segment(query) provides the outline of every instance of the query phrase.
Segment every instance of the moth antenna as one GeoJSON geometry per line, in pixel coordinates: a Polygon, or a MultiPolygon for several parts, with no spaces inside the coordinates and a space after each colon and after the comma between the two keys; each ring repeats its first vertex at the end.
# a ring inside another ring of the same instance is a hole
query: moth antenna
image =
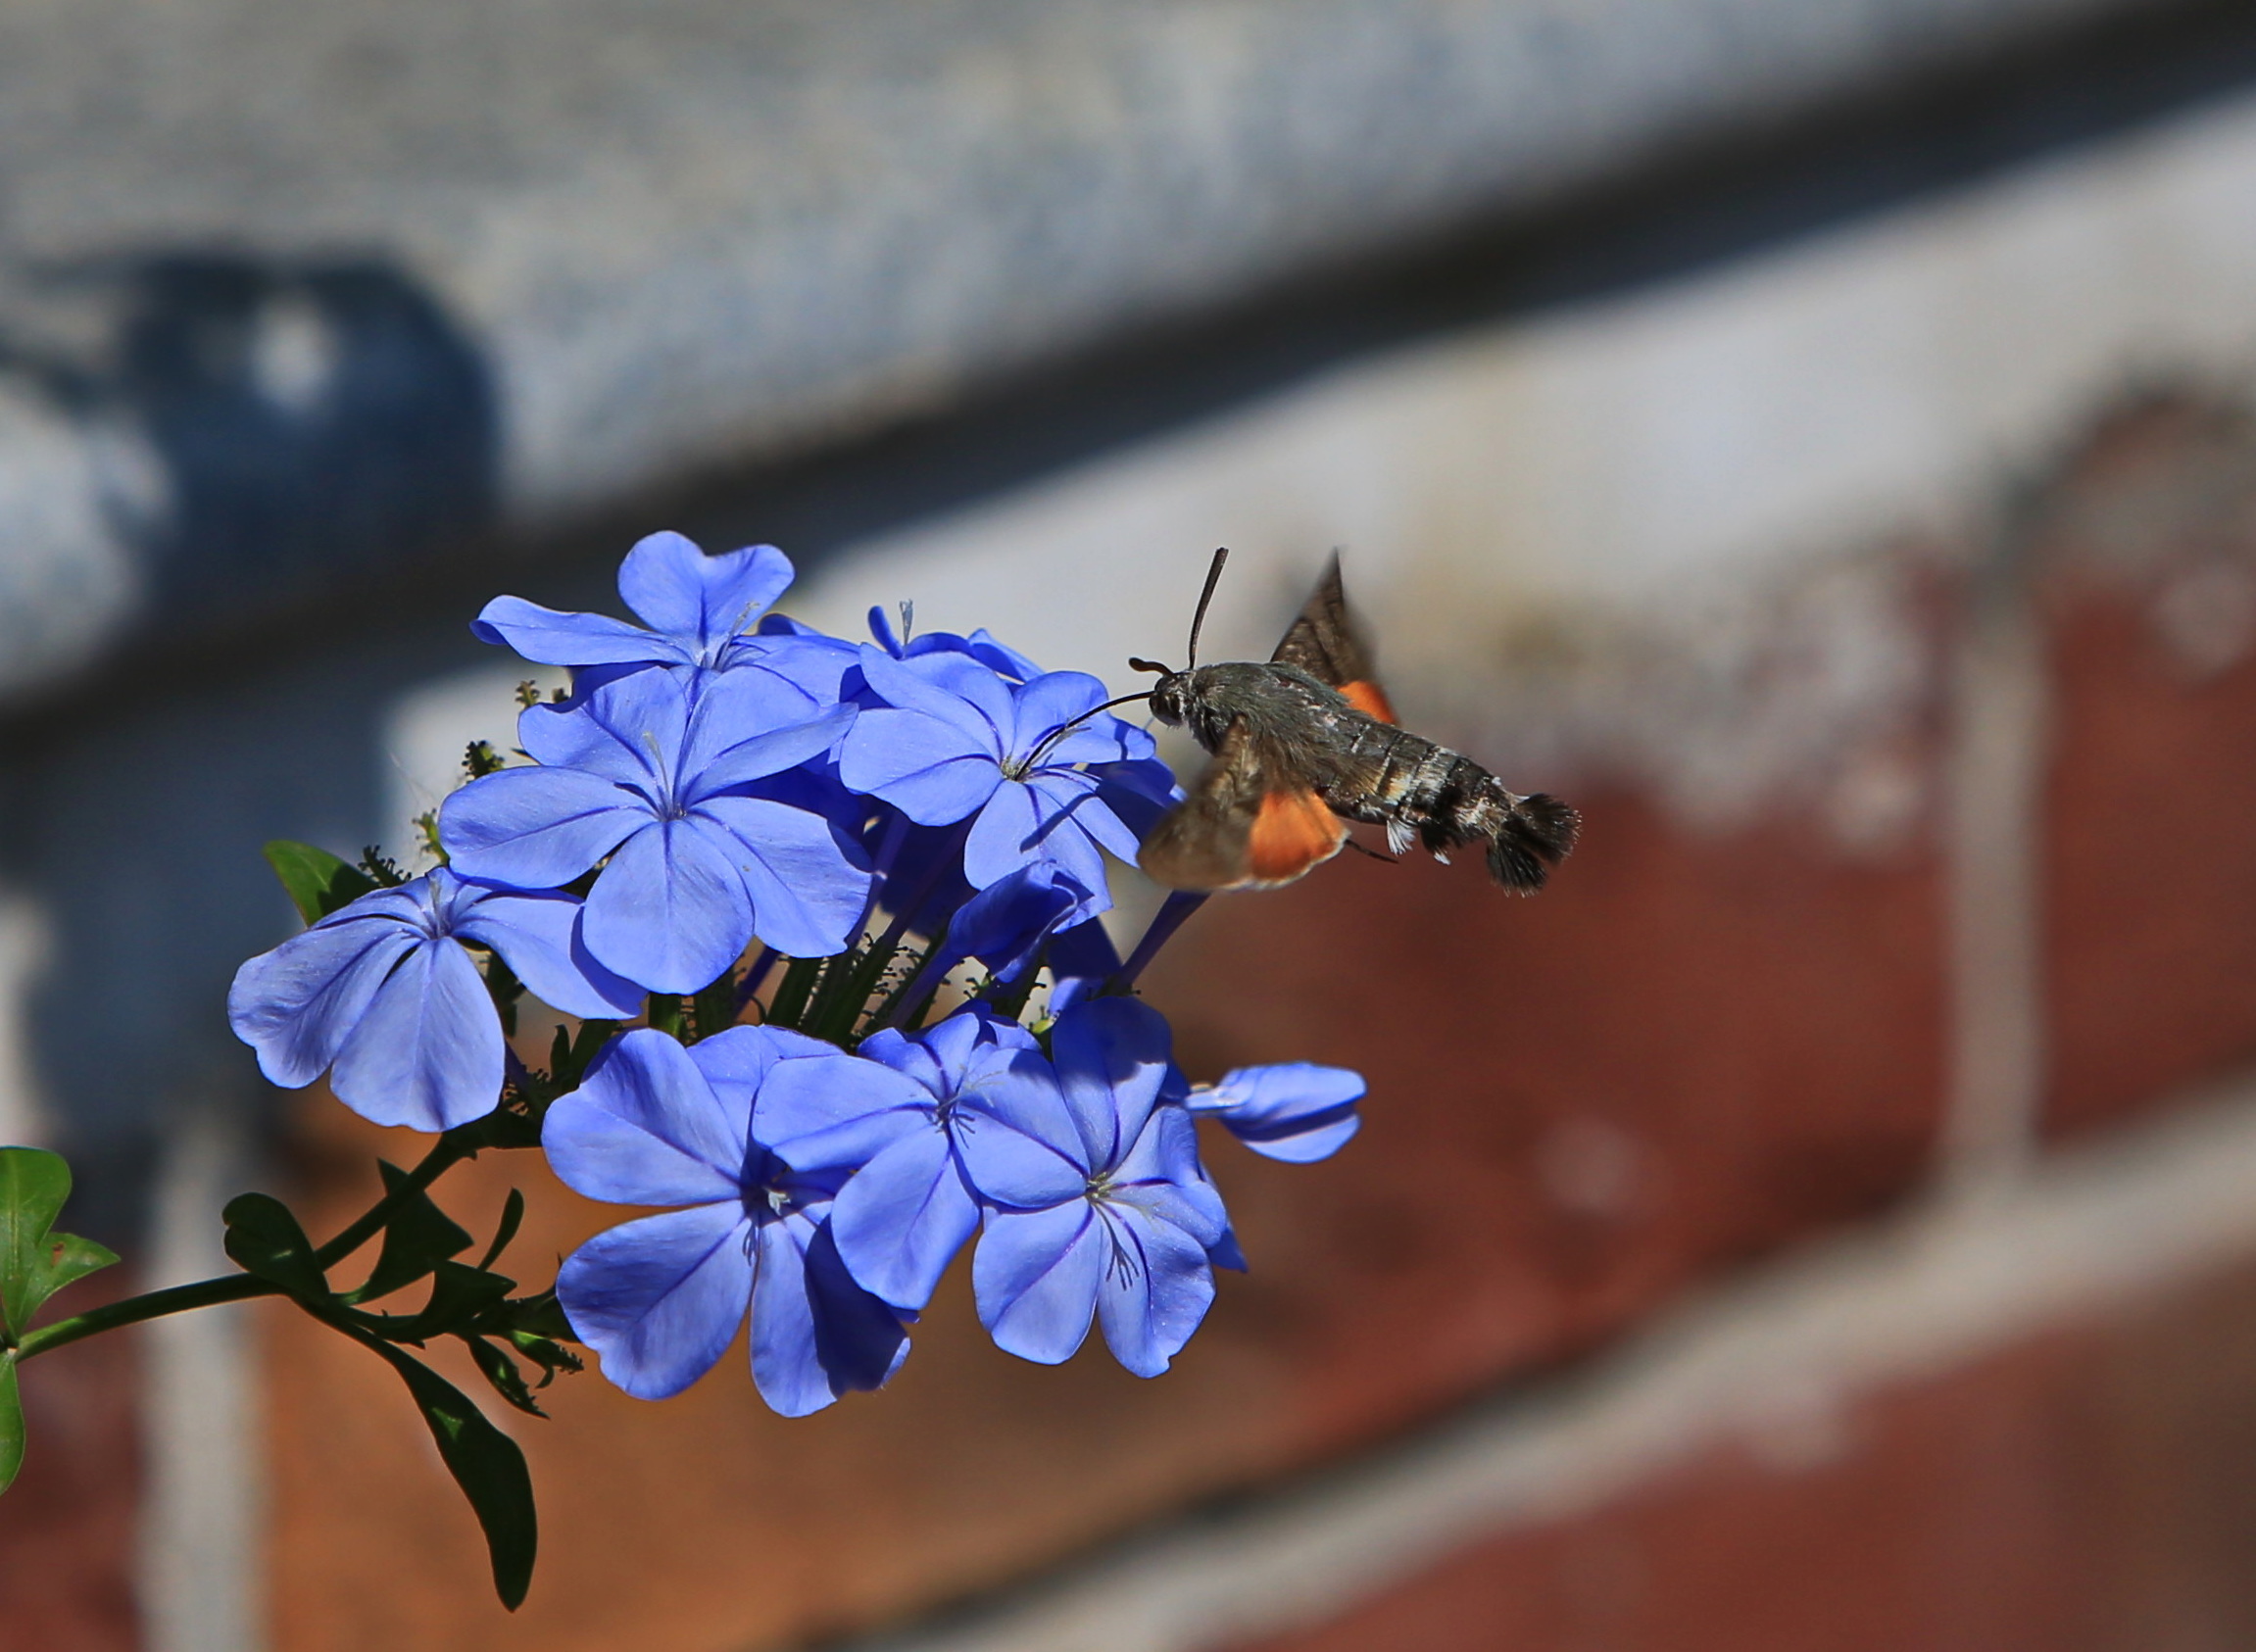
{"type": "Polygon", "coordinates": [[[1213,556],[1192,625],[1187,649],[1188,662],[1186,669],[1195,669],[1198,641],[1207,609],[1230,552],[1225,548],[1218,548],[1213,556]]]}
{"type": "Polygon", "coordinates": [[[1172,669],[1160,663],[1136,656],[1129,656],[1128,663],[1132,670],[1160,675],[1173,675],[1172,669]]]}

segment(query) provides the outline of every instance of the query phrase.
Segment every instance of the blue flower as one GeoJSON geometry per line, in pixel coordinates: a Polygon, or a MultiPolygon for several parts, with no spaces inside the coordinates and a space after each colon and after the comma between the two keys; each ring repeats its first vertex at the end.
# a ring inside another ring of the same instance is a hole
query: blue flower
{"type": "Polygon", "coordinates": [[[503,596],[488,604],[470,629],[484,642],[508,645],[527,660],[573,666],[662,664],[719,669],[739,651],[762,613],[791,583],[795,573],[788,559],[773,546],[758,545],[711,558],[678,532],[660,532],[638,541],[623,560],[616,580],[621,598],[649,629],[602,615],[552,610],[519,598],[503,596]]]}
{"type": "Polygon", "coordinates": [[[439,1132],[483,1116],[496,1106],[504,1080],[504,1041],[498,1013],[465,942],[497,951],[533,995],[567,1014],[596,1018],[632,1014],[641,1003],[640,992],[593,959],[582,942],[580,902],[560,893],[510,894],[464,883],[443,867],[405,884],[365,896],[237,970],[228,997],[229,1020],[271,1083],[303,1088],[331,1068],[331,1089],[350,1108],[376,1123],[439,1132]]]}
{"type": "Polygon", "coordinates": [[[1347,1069],[1298,1062],[1235,1069],[1216,1085],[1192,1090],[1187,1104],[1195,1115],[1214,1118],[1255,1152],[1284,1162],[1310,1163],[1329,1157],[1356,1134],[1361,1122],[1355,1106],[1368,1088],[1360,1075],[1347,1069]]]}
{"type": "Polygon", "coordinates": [[[560,1178],[580,1193],[606,1202],[685,1207],[626,1223],[588,1239],[558,1270],[557,1292],[577,1337],[598,1352],[604,1377],[630,1394],[656,1400],[681,1391],[714,1365],[751,1311],[751,1370],[763,1400],[785,1416],[801,1416],[824,1408],[845,1392],[881,1386],[907,1354],[901,1318],[849,1277],[831,1236],[830,1213],[840,1175],[808,1174],[787,1164],[764,1144],[767,1091],[781,1075],[806,1069],[848,1070],[858,1064],[832,1046],[781,1029],[738,1027],[685,1048],[665,1034],[642,1028],[607,1047],[578,1090],[555,1102],[544,1121],[543,1148],[560,1178]]]}
{"type": "Polygon", "coordinates": [[[999,981],[1011,982],[1040,961],[1050,941],[1061,932],[1085,925],[1108,903],[1101,891],[1088,890],[1055,862],[1035,862],[973,894],[952,917],[929,966],[935,977],[970,956],[979,959],[999,981]]]}
{"type": "Polygon", "coordinates": [[[1054,860],[1087,890],[1105,889],[1103,850],[1133,862],[1139,836],[1115,808],[1121,799],[1173,783],[1154,759],[1149,735],[1106,714],[1058,733],[1106,699],[1103,683],[1083,673],[1056,672],[1014,684],[972,656],[942,651],[898,660],[875,647],[862,650],[862,677],[877,705],[865,708],[840,749],[839,768],[846,785],[894,804],[919,825],[936,826],[972,819],[963,850],[965,877],[983,889],[1036,859],[1054,860]]]}
{"type": "Polygon", "coordinates": [[[1119,952],[1102,922],[1091,920],[1060,929],[1051,940],[1046,958],[1053,982],[1049,1002],[1052,1015],[1061,1015],[1075,1003],[1099,996],[1123,967],[1119,952]]]}
{"type": "Polygon", "coordinates": [[[1195,1127],[1187,1111],[1162,1097],[1171,1076],[1168,1027],[1154,1011],[1133,999],[1111,996],[1076,1005],[1058,1018],[1051,1038],[1063,1112],[1022,1106],[1011,1118],[1019,1133],[1037,1140],[1045,1151],[992,1164],[981,1158],[987,1133],[972,1136],[964,1149],[965,1167],[991,1207],[974,1258],[973,1278],[979,1315],[1000,1347],[1038,1363],[1060,1363],[1079,1349],[1094,1315],[1114,1354],[1129,1371],[1146,1378],[1162,1373],[1199,1325],[1213,1297],[1212,1260],[1237,1256],[1222,1202],[1198,1162],[1195,1127]]]}
{"type": "Polygon", "coordinates": [[[873,607],[868,612],[868,624],[877,645],[896,660],[937,653],[955,653],[976,658],[1000,675],[1017,683],[1025,683],[1042,674],[1041,667],[1025,656],[1004,645],[983,627],[966,637],[949,632],[918,633],[906,642],[898,638],[881,607],[873,607]]]}
{"type": "Polygon", "coordinates": [[[950,1261],[978,1229],[980,1167],[1010,1185],[1051,1155],[1031,1130],[1052,1134],[1069,1127],[1054,1079],[1033,1037],[1012,1021],[973,1004],[913,1037],[886,1029],[864,1040],[853,1067],[804,1067],[779,1073],[763,1098],[763,1121],[778,1153],[803,1170],[854,1171],[834,1205],[832,1223],[841,1255],[857,1281],[905,1311],[925,1306],[950,1261]]]}
{"type": "Polygon", "coordinates": [[[644,671],[602,684],[573,705],[530,707],[519,720],[519,742],[539,766],[509,768],[472,782],[447,798],[439,812],[440,837],[461,875],[518,888],[560,888],[610,856],[588,897],[584,933],[589,949],[608,966],[656,993],[695,993],[726,971],[754,936],[787,955],[811,956],[840,952],[862,921],[871,880],[850,839],[822,815],[790,802],[787,781],[772,784],[766,797],[756,784],[826,752],[855,716],[845,705],[803,720],[797,691],[760,672],[733,672],[688,686],[668,672],[644,671]]]}

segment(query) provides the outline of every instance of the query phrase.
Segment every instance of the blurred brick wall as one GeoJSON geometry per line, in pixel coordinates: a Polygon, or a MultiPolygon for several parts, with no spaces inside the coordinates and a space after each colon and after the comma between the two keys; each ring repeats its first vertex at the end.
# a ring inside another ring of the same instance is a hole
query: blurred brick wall
{"type": "Polygon", "coordinates": [[[1510,1648],[1514,1652],[2115,1652],[2242,1648],[2256,1639],[2256,1274],[2245,1268],[2173,1291],[2117,1318],[2033,1337],[1952,1373],[1869,1397],[1789,1451],[1711,1450],[1589,1515],[1474,1545],[1317,1630],[1257,1642],[1258,1652],[1359,1652],[1370,1647],[1510,1648]]]}
{"type": "MultiPolygon", "coordinates": [[[[1553,746],[1589,831],[1552,892],[1526,903],[1496,896],[1474,868],[1345,858],[1293,890],[1209,907],[1150,981],[1195,1076],[1296,1054],[1358,1066],[1374,1079],[1365,1133],[1336,1161],[1300,1170],[1215,1148],[1254,1272],[1225,1280],[1209,1324],[1167,1378],[1140,1384],[1094,1347],[1058,1372],[1018,1364],[984,1343],[959,1276],[945,1288],[893,1388],[801,1423],[766,1415],[733,1357],[683,1399],[644,1406],[585,1377],[553,1391],[555,1422],[518,1427],[544,1496],[543,1566],[527,1607],[506,1620],[491,1606],[471,1527],[386,1372],[290,1314],[269,1315],[274,1643],[289,1652],[393,1647],[774,1648],[898,1622],[1042,1573],[1124,1532],[1389,1447],[1475,1397],[1541,1373],[1560,1380],[1693,1291],[1926,1199],[1964,1131],[1967,982],[1953,975],[1954,927],[1969,921],[1952,780],[1964,789],[1966,593],[1986,590],[2037,626],[2039,784],[2024,825],[2036,865],[2040,1136],[2119,1130],[2256,1056],[2256,434],[2237,411],[2160,397],[2121,409],[1980,544],[1897,547],[1863,589],[1911,647],[1895,712],[1807,761],[1811,785],[1772,784],[1737,812],[1692,809],[1591,734],[1553,746]],[[1887,806],[1842,811],[1877,772],[1887,806]]],[[[1273,1645],[1564,1648],[2221,1648],[2247,1644],[2256,1550],[2256,1264],[2230,1259],[2122,1317],[2016,1333],[1965,1364],[1867,1396],[1784,1459],[1706,1449],[1581,1515],[1482,1537],[1321,1627],[1273,1645]]],[[[448,1195],[468,1219],[521,1185],[534,1205],[516,1252],[530,1277],[613,1215],[565,1195],[529,1161],[487,1160],[448,1195]]],[[[357,1209],[373,1131],[313,1097],[299,1107],[296,1174],[318,1227],[357,1209]]],[[[1742,689],[1757,708],[1805,695],[1793,645],[1754,653],[1742,689]]]]}
{"type": "MultiPolygon", "coordinates": [[[[112,1336],[21,1368],[28,1442],[23,1471],[0,1506],[0,1645],[73,1652],[130,1652],[140,1643],[134,1569],[136,1496],[140,1481],[138,1410],[139,1347],[131,1337],[112,1336]]],[[[128,1293],[134,1285],[115,1271],[98,1275],[71,1294],[69,1307],[80,1310],[128,1293]]]]}

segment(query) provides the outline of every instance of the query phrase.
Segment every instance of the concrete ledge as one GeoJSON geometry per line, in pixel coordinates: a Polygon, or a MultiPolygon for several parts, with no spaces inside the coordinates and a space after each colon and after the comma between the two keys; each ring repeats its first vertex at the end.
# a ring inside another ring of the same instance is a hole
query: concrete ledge
{"type": "Polygon", "coordinates": [[[319,579],[505,524],[528,528],[699,466],[798,451],[947,401],[999,373],[1476,217],[1536,205],[1695,141],[2100,18],[2171,13],[2168,0],[1435,0],[1031,5],[1009,0],[832,5],[575,0],[499,22],[438,4],[312,10],[272,0],[146,1],[98,15],[40,4],[0,17],[0,694],[79,666],[157,607],[186,622],[228,593],[319,579]]]}

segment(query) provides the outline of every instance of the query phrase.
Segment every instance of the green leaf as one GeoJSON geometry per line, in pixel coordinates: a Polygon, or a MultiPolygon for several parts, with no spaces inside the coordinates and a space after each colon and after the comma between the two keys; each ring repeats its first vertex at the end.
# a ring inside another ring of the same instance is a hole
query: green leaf
{"type": "Polygon", "coordinates": [[[48,1298],[73,1282],[120,1260],[114,1252],[90,1240],[53,1232],[52,1224],[69,1196],[73,1181],[67,1163],[58,1155],[38,1148],[0,1146],[0,1342],[14,1342],[24,1336],[33,1315],[48,1298]]]}
{"type": "Polygon", "coordinates": [[[488,1420],[466,1396],[410,1355],[366,1334],[353,1334],[397,1369],[421,1412],[446,1466],[466,1496],[486,1537],[496,1591],[505,1607],[515,1612],[527,1593],[537,1549],[537,1518],[529,1474],[521,1449],[488,1420]]]}
{"type": "Polygon", "coordinates": [[[490,1268],[507,1247],[518,1231],[525,1211],[525,1202],[521,1191],[514,1188],[509,1191],[505,1206],[494,1236],[478,1266],[481,1270],[490,1268]]]}
{"type": "Polygon", "coordinates": [[[410,1319],[389,1325],[384,1334],[389,1339],[420,1342],[439,1336],[465,1333],[479,1326],[481,1319],[505,1300],[515,1282],[500,1275],[444,1260],[434,1267],[432,1291],[425,1308],[410,1319]]]}
{"type": "MultiPolygon", "coordinates": [[[[440,1262],[463,1251],[473,1242],[472,1236],[450,1219],[425,1192],[420,1192],[393,1212],[385,1229],[382,1248],[376,1265],[366,1284],[355,1293],[355,1300],[377,1299],[429,1275],[440,1262]]],[[[378,1161],[386,1195],[392,1195],[409,1180],[408,1174],[388,1162],[378,1161]]]]}
{"type": "Polygon", "coordinates": [[[328,852],[314,846],[287,840],[274,840],[266,845],[263,851],[308,926],[377,888],[374,882],[364,872],[328,852]]]}
{"type": "Polygon", "coordinates": [[[276,1286],[294,1298],[327,1307],[330,1294],[324,1275],[315,1256],[314,1248],[293,1214],[280,1201],[263,1193],[245,1193],[228,1202],[221,1213],[226,1229],[223,1242],[227,1254],[248,1273],[276,1286]]]}
{"type": "Polygon", "coordinates": [[[5,1494],[21,1468],[25,1450],[25,1430],[19,1385],[17,1362],[13,1350],[0,1354],[0,1494],[5,1494]]]}

